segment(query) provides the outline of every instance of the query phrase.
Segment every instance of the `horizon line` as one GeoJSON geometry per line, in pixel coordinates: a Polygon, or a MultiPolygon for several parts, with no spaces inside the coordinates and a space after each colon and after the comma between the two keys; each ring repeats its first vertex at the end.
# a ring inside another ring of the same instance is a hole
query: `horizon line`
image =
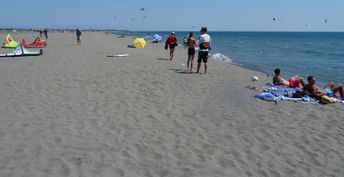
{"type": "MultiPolygon", "coordinates": [[[[210,32],[315,32],[334,33],[344,33],[344,31],[324,31],[316,30],[312,31],[296,30],[287,31],[279,30],[214,30],[210,30],[210,32]]],[[[95,31],[119,31],[138,32],[169,32],[173,31],[178,32],[186,32],[193,31],[193,30],[133,30],[121,29],[101,28],[80,28],[81,30],[86,31],[92,30],[95,31]]],[[[22,31],[29,30],[33,30],[42,29],[40,28],[1,28],[0,26],[0,31],[17,30],[24,30],[22,31]]],[[[77,28],[46,28],[44,29],[57,30],[73,30],[77,28]]],[[[195,30],[194,31],[198,31],[199,30],[195,30]]]]}

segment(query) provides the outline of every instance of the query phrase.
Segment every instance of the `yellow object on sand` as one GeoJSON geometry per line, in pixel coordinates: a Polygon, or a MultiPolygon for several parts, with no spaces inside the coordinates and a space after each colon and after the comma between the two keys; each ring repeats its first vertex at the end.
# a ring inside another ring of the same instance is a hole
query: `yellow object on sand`
{"type": "Polygon", "coordinates": [[[145,38],[136,38],[133,43],[134,44],[136,48],[144,48],[147,43],[146,42],[144,39],[145,38]]]}
{"type": "Polygon", "coordinates": [[[3,43],[2,48],[16,48],[19,44],[19,43],[15,41],[11,38],[10,34],[8,34],[5,39],[3,43]]]}

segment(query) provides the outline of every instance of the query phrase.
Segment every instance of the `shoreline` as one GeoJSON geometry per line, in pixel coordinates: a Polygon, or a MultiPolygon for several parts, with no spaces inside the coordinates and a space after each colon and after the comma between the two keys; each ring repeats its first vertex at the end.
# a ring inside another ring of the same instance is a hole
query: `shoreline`
{"type": "MultiPolygon", "coordinates": [[[[245,59],[240,60],[240,57],[234,58],[228,50],[230,50],[230,47],[228,48],[221,47],[221,43],[214,42],[214,49],[212,54],[216,56],[218,60],[222,60],[229,63],[251,70],[258,71],[268,75],[274,75],[273,70],[277,67],[272,68],[273,65],[266,64],[266,67],[256,62],[255,61],[253,55],[249,54],[245,59]]],[[[276,66],[280,66],[284,72],[286,79],[291,77],[295,75],[299,75],[306,79],[310,75],[315,75],[315,76],[319,75],[318,81],[320,86],[326,86],[328,82],[332,81],[339,84],[343,82],[339,74],[333,81],[329,74],[323,75],[316,66],[316,65],[311,66],[313,69],[308,72],[304,72],[305,70],[294,70],[290,67],[283,68],[283,66],[289,59],[287,60],[280,60],[280,65],[277,63],[273,64],[276,66]]],[[[133,34],[126,34],[129,36],[142,36],[147,37],[155,33],[150,32],[144,33],[146,32],[140,32],[138,31],[133,34]]],[[[328,66],[331,70],[337,71],[333,65],[328,66]]],[[[188,34],[184,31],[185,34],[179,33],[179,37],[188,34]]],[[[168,34],[166,31],[166,34],[162,34],[162,36],[166,36],[168,34]]],[[[323,60],[319,60],[319,63],[323,62],[323,60]]],[[[218,35],[215,33],[214,38],[218,35]]],[[[311,58],[312,57],[307,57],[304,59],[311,58]]],[[[297,64],[294,68],[298,68],[297,64]]],[[[263,58],[257,58],[261,60],[263,58]]],[[[272,60],[270,56],[270,60],[272,60]]],[[[297,61],[296,63],[301,61],[297,61]]],[[[221,41],[224,42],[226,41],[221,41]]]]}

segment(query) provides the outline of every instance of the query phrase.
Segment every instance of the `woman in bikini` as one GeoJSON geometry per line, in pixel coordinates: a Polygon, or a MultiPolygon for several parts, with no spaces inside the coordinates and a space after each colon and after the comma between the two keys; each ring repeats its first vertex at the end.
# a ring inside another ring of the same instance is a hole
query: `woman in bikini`
{"type": "Polygon", "coordinates": [[[193,65],[193,61],[195,56],[195,48],[197,44],[196,45],[196,41],[193,37],[193,32],[189,32],[189,37],[186,39],[185,44],[188,48],[188,54],[187,67],[189,72],[192,72],[193,65]]]}

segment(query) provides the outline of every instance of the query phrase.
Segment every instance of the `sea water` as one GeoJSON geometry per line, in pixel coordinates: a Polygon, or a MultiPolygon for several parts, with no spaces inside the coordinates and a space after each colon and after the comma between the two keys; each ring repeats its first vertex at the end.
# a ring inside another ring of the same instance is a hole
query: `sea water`
{"type": "MultiPolygon", "coordinates": [[[[273,74],[274,68],[280,68],[284,77],[287,78],[294,75],[300,75],[306,79],[309,75],[315,76],[321,85],[331,81],[337,83],[344,83],[344,33],[328,32],[210,32],[209,33],[212,39],[212,58],[218,60],[235,64],[251,69],[273,74]]],[[[139,35],[144,37],[149,41],[155,33],[162,36],[164,41],[170,32],[131,32],[131,35],[139,35]]],[[[176,32],[180,44],[184,38],[188,36],[188,32],[176,32]]],[[[194,36],[197,40],[200,34],[196,32],[194,36]]]]}

